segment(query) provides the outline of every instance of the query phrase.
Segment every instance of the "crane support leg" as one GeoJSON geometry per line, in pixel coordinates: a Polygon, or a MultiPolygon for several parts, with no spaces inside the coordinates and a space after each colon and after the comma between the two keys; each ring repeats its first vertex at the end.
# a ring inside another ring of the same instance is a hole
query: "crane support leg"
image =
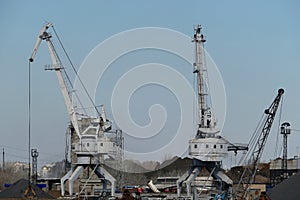
{"type": "Polygon", "coordinates": [[[199,167],[196,167],[189,176],[186,181],[182,182],[186,185],[187,191],[187,196],[190,197],[191,195],[191,185],[192,181],[196,180],[195,179],[199,174],[201,170],[199,167]]]}
{"type": "Polygon", "coordinates": [[[72,174],[72,170],[70,170],[66,175],[61,178],[61,195],[64,196],[65,194],[65,183],[69,178],[72,174]]]}
{"type": "Polygon", "coordinates": [[[189,175],[189,171],[188,171],[180,177],[176,182],[177,188],[177,194],[179,198],[181,195],[181,190],[183,181],[186,180],[189,175]]]}
{"type": "Polygon", "coordinates": [[[74,171],[69,179],[69,193],[72,197],[73,193],[73,188],[74,182],[79,176],[82,172],[83,172],[84,168],[83,166],[76,166],[74,171]]]}
{"type": "MultiPolygon", "coordinates": [[[[108,171],[103,168],[104,167],[99,166],[99,168],[98,166],[95,172],[98,176],[99,178],[101,178],[103,177],[108,180],[111,184],[111,196],[115,196],[115,192],[116,180],[108,171]],[[100,177],[99,176],[100,174],[102,176],[100,177]]],[[[105,187],[104,189],[106,189],[105,187]]]]}
{"type": "Polygon", "coordinates": [[[232,186],[233,185],[233,181],[222,171],[217,170],[217,171],[213,173],[214,177],[215,177],[221,180],[227,184],[232,186]]]}

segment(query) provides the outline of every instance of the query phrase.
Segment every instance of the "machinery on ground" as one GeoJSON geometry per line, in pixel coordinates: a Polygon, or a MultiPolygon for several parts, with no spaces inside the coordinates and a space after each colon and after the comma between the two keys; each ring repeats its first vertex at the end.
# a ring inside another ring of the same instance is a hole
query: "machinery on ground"
{"type": "Polygon", "coordinates": [[[66,73],[52,41],[52,35],[47,31],[51,26],[56,34],[52,24],[48,22],[41,30],[39,34],[32,54],[28,61],[33,62],[39,47],[42,41],[46,41],[52,61],[52,66],[47,69],[55,71],[59,84],[67,109],[71,123],[70,129],[72,146],[71,162],[71,170],[61,178],[61,195],[66,196],[65,187],[65,183],[69,180],[69,194],[73,196],[73,189],[75,180],[82,174],[85,168],[91,168],[96,175],[101,179],[104,189],[106,189],[107,183],[107,179],[110,183],[111,191],[111,195],[114,196],[116,183],[116,179],[105,170],[103,166],[105,156],[118,160],[121,159],[120,154],[123,148],[123,139],[121,130],[111,131],[112,124],[108,119],[107,120],[103,105],[101,113],[98,110],[96,106],[94,107],[98,115],[97,117],[87,116],[83,114],[79,115],[72,102],[71,93],[73,88],[69,88],[72,83],[67,84],[68,77],[66,73]]]}

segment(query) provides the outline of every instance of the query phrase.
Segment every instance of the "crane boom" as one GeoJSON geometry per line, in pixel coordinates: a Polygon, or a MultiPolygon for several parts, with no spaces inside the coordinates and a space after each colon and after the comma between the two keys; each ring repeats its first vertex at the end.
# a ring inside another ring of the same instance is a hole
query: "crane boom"
{"type": "Polygon", "coordinates": [[[199,126],[201,127],[205,127],[204,114],[207,109],[207,106],[205,100],[205,95],[207,95],[204,90],[204,82],[203,56],[203,46],[202,46],[205,41],[203,34],[201,34],[201,29],[203,28],[199,24],[195,30],[194,41],[196,45],[196,60],[194,64],[195,68],[194,73],[197,73],[198,83],[198,91],[199,91],[198,95],[199,115],[199,121],[200,119],[199,126]]]}
{"type": "Polygon", "coordinates": [[[72,103],[71,98],[62,74],[61,70],[63,69],[56,52],[52,42],[51,39],[52,36],[47,32],[48,28],[52,27],[53,26],[51,23],[47,23],[41,30],[37,38],[32,55],[29,59],[30,62],[33,62],[38,49],[43,39],[44,40],[46,41],[53,65],[53,67],[56,73],[61,91],[63,96],[72,125],[74,128],[77,135],[81,138],[81,136],[79,128],[78,121],[74,107],[72,103]]]}
{"type": "Polygon", "coordinates": [[[41,28],[43,29],[41,29],[35,44],[34,49],[30,58],[29,59],[30,62],[33,62],[36,55],[38,49],[41,43],[41,42],[43,39],[44,34],[47,30],[49,28],[53,26],[52,23],[47,23],[46,25],[41,28]]]}
{"type": "Polygon", "coordinates": [[[253,182],[255,177],[258,165],[270,131],[276,114],[277,109],[278,109],[281,98],[284,92],[284,88],[283,90],[282,88],[278,90],[278,93],[274,100],[268,109],[265,110],[266,117],[262,123],[262,128],[259,136],[257,142],[256,140],[255,145],[252,153],[251,154],[250,162],[249,165],[246,165],[239,182],[238,185],[238,189],[242,187],[242,191],[240,193],[243,200],[246,197],[248,189],[253,182]]]}

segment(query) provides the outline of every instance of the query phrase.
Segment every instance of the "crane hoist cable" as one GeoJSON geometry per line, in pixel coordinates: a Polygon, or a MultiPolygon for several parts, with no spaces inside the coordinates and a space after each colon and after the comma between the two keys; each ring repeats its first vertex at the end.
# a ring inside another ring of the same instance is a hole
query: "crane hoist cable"
{"type": "MultiPolygon", "coordinates": [[[[198,123],[197,112],[197,104],[196,95],[193,99],[193,127],[196,127],[198,123]]],[[[196,76],[193,76],[193,88],[195,92],[195,95],[197,90],[196,76]]]]}
{"type": "Polygon", "coordinates": [[[55,29],[53,25],[52,28],[65,54],[75,74],[84,90],[84,91],[86,94],[88,98],[92,104],[98,115],[99,116],[101,116],[100,112],[97,107],[95,103],[91,97],[85,86],[76,69],[67,52],[55,29]]]}
{"type": "MultiPolygon", "coordinates": [[[[52,28],[55,34],[57,39],[58,39],[60,45],[64,52],[64,53],[66,56],[70,64],[75,72],[76,76],[79,77],[77,74],[77,71],[76,71],[74,66],[72,62],[63,45],[56,31],[55,30],[53,25],[52,24],[52,28]]],[[[74,89],[72,82],[65,69],[66,68],[62,68],[62,70],[68,82],[68,83],[72,90],[68,90],[70,91],[73,91],[74,89]]],[[[79,103],[82,108],[84,107],[81,101],[76,92],[75,91],[75,96],[79,103]]],[[[62,63],[58,53],[57,53],[55,48],[53,49],[56,53],[57,59],[58,59],[60,63],[62,63]]],[[[83,109],[84,114],[88,115],[85,109],[83,109]]],[[[85,86],[83,85],[82,85],[83,87],[85,86]]]]}
{"type": "MultiPolygon", "coordinates": [[[[70,96],[70,94],[74,89],[72,82],[66,70],[56,49],[57,48],[53,48],[53,50],[56,56],[57,62],[58,60],[60,67],[61,65],[60,69],[64,74],[63,78],[67,88],[68,88],[68,92],[70,96]]],[[[83,106],[83,105],[78,96],[76,92],[75,91],[75,96],[81,106],[82,108],[83,106]]],[[[58,34],[54,31],[56,36],[59,42],[59,39],[58,34]]],[[[60,45],[63,50],[64,48],[61,42],[60,41],[60,45]]],[[[65,55],[68,57],[69,57],[66,51],[64,50],[65,55]]],[[[71,65],[73,65],[70,59],[70,57],[69,60],[69,61],[71,65]]],[[[87,113],[85,109],[84,112],[87,116],[87,113]]],[[[55,46],[53,43],[52,41],[52,45],[55,46]]],[[[50,68],[50,70],[52,70],[54,69],[50,68]]],[[[46,70],[49,70],[49,69],[46,68],[46,70]]],[[[53,29],[53,24],[52,27],[53,29]]],[[[73,67],[75,68],[74,65],[73,67]]]]}
{"type": "Polygon", "coordinates": [[[28,65],[28,187],[30,187],[31,171],[31,62],[29,62],[28,65]]]}
{"type": "Polygon", "coordinates": [[[281,121],[282,113],[283,105],[284,97],[282,97],[281,105],[280,108],[279,112],[278,127],[277,131],[276,140],[275,147],[274,156],[277,157],[279,156],[282,149],[282,145],[279,151],[278,152],[279,136],[281,133],[281,121]]]}
{"type": "Polygon", "coordinates": [[[96,164],[89,176],[87,180],[85,181],[84,185],[79,193],[80,194],[82,194],[83,190],[84,190],[91,179],[93,175],[97,168],[98,168],[99,164],[96,164]]]}
{"type": "MultiPolygon", "coordinates": [[[[208,73],[207,61],[206,56],[206,52],[204,47],[204,43],[202,43],[203,53],[203,61],[205,68],[204,70],[206,71],[206,75],[205,77],[207,81],[207,93],[211,93],[209,92],[210,90],[210,83],[208,73]]],[[[211,110],[214,111],[213,108],[212,96],[211,95],[207,95],[209,99],[209,102],[211,110]]]]}
{"type": "Polygon", "coordinates": [[[255,141],[257,141],[258,134],[258,130],[260,130],[262,123],[262,122],[264,118],[264,114],[262,114],[258,124],[257,125],[250,139],[248,144],[247,145],[248,149],[247,153],[242,156],[239,161],[239,165],[241,165],[245,163],[249,156],[251,151],[253,148],[255,141]]]}

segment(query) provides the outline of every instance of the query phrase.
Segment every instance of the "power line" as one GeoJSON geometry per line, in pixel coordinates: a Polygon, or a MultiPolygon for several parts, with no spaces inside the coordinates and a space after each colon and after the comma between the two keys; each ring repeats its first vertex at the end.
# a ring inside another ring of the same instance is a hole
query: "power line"
{"type": "Polygon", "coordinates": [[[300,129],[291,129],[291,131],[293,131],[300,132],[300,129]]]}
{"type": "MultiPolygon", "coordinates": [[[[9,153],[5,152],[6,157],[9,157],[7,156],[12,157],[13,157],[21,159],[23,159],[24,162],[25,160],[29,158],[25,155],[21,156],[23,155],[12,154],[14,153],[9,153]]],[[[39,163],[48,164],[53,162],[50,162],[47,160],[39,158],[39,163]],[[40,162],[41,161],[43,162],[40,162]]],[[[59,162],[61,161],[56,161],[59,162]]]]}
{"type": "MultiPolygon", "coordinates": [[[[0,147],[6,148],[21,152],[27,152],[27,149],[23,149],[11,146],[0,144],[0,147]]],[[[39,152],[40,155],[46,155],[54,157],[60,156],[63,154],[56,154],[45,152],[39,152]]]]}
{"type": "Polygon", "coordinates": [[[0,144],[0,147],[11,149],[18,151],[27,151],[27,149],[23,149],[11,146],[0,144]]]}
{"type": "Polygon", "coordinates": [[[29,158],[27,156],[23,156],[10,153],[5,152],[7,153],[5,154],[11,157],[14,157],[24,159],[25,160],[29,158]]]}
{"type": "Polygon", "coordinates": [[[5,169],[5,152],[3,147],[3,155],[2,168],[3,172],[5,169]]]}

